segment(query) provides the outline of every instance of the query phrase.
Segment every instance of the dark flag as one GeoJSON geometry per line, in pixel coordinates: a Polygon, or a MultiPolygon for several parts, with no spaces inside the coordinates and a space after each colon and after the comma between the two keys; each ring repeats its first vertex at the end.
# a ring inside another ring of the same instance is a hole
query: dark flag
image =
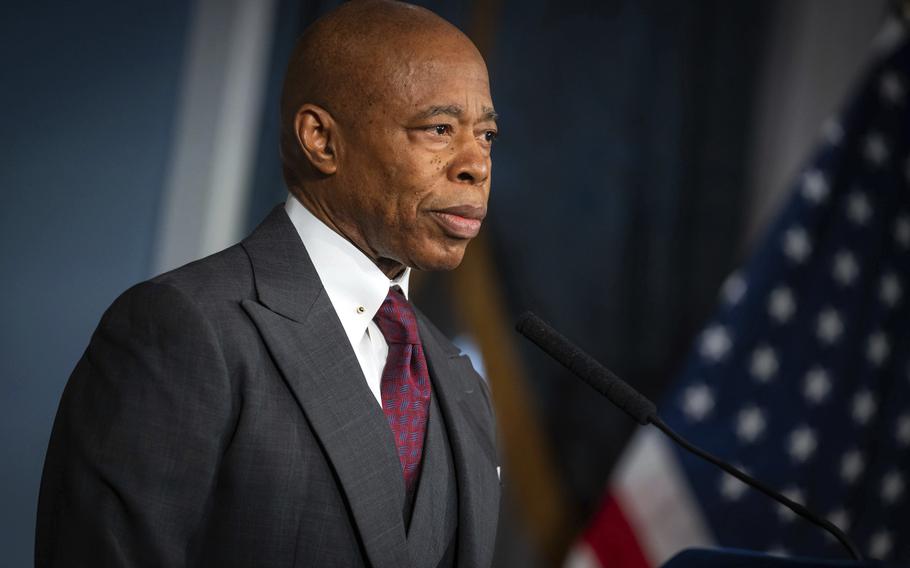
{"type": "MultiPolygon", "coordinates": [[[[910,45],[905,38],[894,50],[874,62],[840,119],[826,124],[818,153],[800,175],[788,201],[746,265],[725,282],[717,312],[698,337],[686,367],[659,410],[666,422],[692,441],[737,465],[823,515],[849,534],[866,556],[910,566],[910,278],[910,45]]],[[[844,557],[847,553],[827,534],[712,466],[671,446],[654,431],[644,429],[637,434],[616,469],[604,503],[569,563],[574,566],[646,567],[658,565],[682,548],[699,544],[744,548],[795,556],[844,557]]]]}

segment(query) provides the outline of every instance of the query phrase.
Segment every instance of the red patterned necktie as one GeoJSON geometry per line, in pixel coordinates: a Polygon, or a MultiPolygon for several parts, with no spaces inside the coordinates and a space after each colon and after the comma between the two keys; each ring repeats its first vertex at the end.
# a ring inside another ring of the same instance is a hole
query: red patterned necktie
{"type": "Polygon", "coordinates": [[[383,408],[393,433],[403,473],[406,488],[409,498],[413,493],[419,475],[431,394],[431,385],[425,356],[418,332],[416,316],[409,302],[397,288],[392,288],[374,318],[388,345],[388,355],[381,379],[380,388],[383,408]]]}

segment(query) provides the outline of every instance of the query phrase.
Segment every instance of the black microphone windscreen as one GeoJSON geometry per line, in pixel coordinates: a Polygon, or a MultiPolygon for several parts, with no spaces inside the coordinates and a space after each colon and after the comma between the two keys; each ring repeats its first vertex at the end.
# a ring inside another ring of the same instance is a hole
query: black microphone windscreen
{"type": "Polygon", "coordinates": [[[532,312],[526,312],[519,319],[516,326],[517,331],[529,339],[628,414],[640,424],[647,425],[656,415],[656,408],[653,403],[586,353],[576,346],[532,312]]]}

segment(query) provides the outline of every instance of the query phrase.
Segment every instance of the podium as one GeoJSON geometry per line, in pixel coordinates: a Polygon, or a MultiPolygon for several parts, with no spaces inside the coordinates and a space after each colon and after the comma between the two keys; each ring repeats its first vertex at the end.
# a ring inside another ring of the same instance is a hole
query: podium
{"type": "Polygon", "coordinates": [[[866,561],[860,562],[849,560],[836,560],[776,556],[753,551],[722,548],[718,549],[687,549],[679,553],[664,564],[661,568],[854,568],[875,567],[884,568],[885,564],[879,561],[866,561]]]}

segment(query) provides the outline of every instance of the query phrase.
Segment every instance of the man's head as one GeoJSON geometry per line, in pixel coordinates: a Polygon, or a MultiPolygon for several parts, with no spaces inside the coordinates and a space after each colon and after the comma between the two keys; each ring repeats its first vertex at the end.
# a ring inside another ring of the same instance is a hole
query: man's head
{"type": "Polygon", "coordinates": [[[404,265],[424,269],[452,269],[461,262],[467,242],[475,235],[486,212],[491,170],[490,148],[497,131],[485,63],[474,45],[457,28],[425,9],[398,2],[371,0],[348,2],[312,25],[301,38],[290,61],[281,101],[282,125],[281,152],[286,180],[292,192],[321,219],[368,255],[387,275],[395,275],[404,265]]]}

